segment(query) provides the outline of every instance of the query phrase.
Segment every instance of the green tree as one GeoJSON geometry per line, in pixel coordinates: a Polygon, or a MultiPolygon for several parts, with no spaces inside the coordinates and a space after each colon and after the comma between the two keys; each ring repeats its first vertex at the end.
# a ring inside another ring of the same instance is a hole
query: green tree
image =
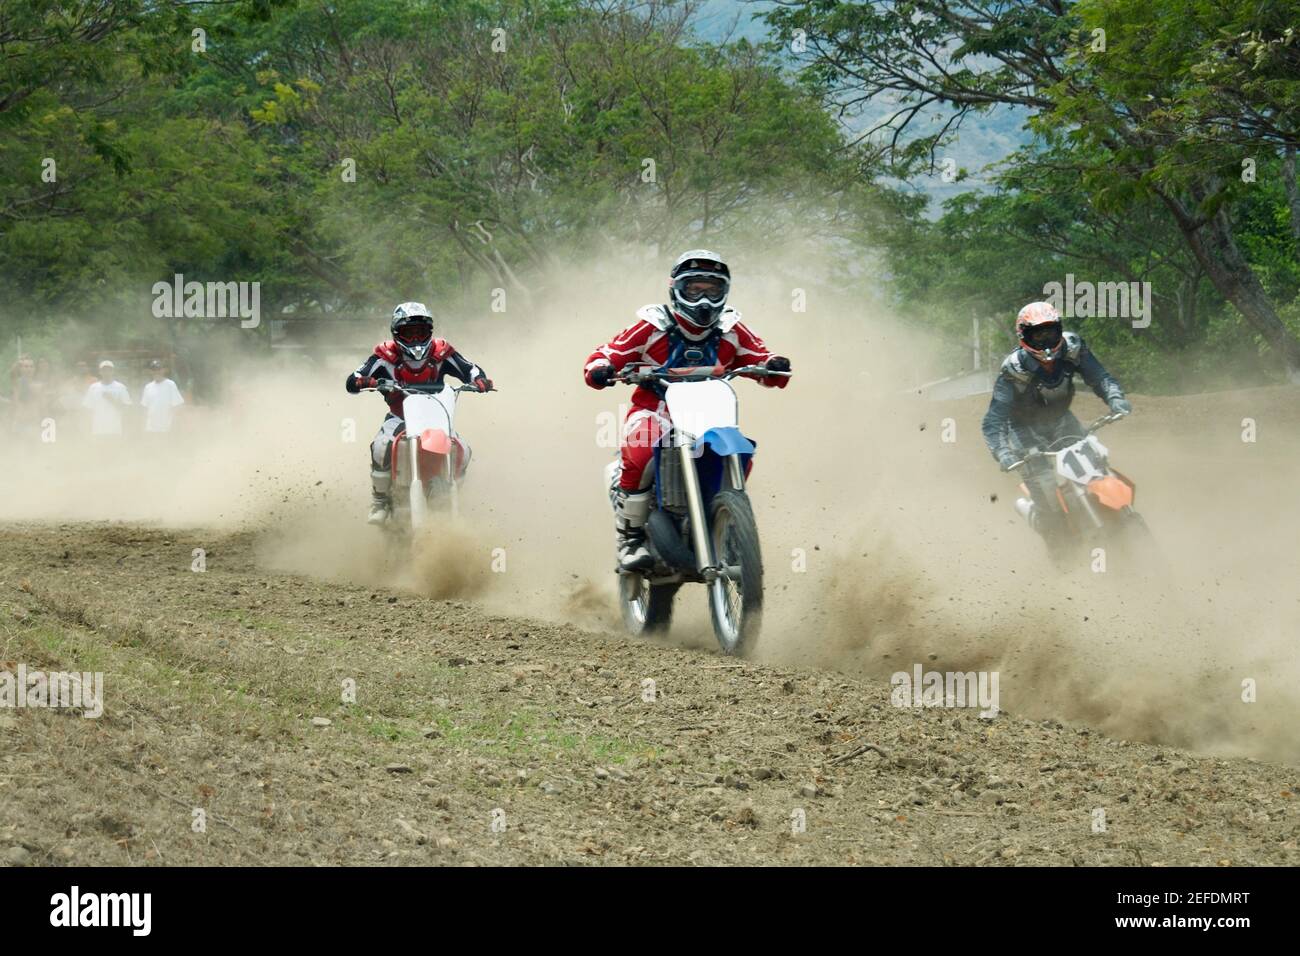
{"type": "Polygon", "coordinates": [[[905,176],[933,163],[937,152],[969,117],[1003,105],[1025,109],[1045,151],[1021,156],[1027,162],[1048,154],[1056,164],[1065,158],[1102,214],[1114,215],[1156,199],[1166,208],[1184,243],[1220,295],[1235,307],[1249,328],[1272,348],[1288,374],[1300,378],[1300,340],[1287,324],[1242,247],[1233,206],[1244,196],[1240,175],[1243,143],[1263,157],[1284,154],[1296,145],[1294,104],[1300,84],[1287,19],[1294,20],[1295,5],[1212,0],[1021,0],[1000,4],[931,0],[849,3],[838,0],[791,0],[767,17],[787,41],[799,31],[808,38],[806,80],[827,98],[848,110],[874,100],[895,103],[897,108],[866,133],[896,169],[905,176]],[[931,130],[919,125],[938,113],[947,120],[931,130]]]}

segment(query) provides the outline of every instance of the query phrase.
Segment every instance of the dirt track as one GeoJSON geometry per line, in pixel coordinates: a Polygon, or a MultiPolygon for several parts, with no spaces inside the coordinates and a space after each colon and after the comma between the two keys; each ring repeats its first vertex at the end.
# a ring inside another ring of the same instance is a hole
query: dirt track
{"type": "Polygon", "coordinates": [[[969,711],[896,709],[879,679],[737,662],[706,652],[631,642],[619,636],[487,613],[469,604],[276,573],[259,566],[259,544],[249,535],[104,525],[16,526],[0,532],[0,663],[105,672],[105,714],[98,720],[52,710],[0,711],[0,858],[27,864],[712,863],[776,864],[1297,864],[1296,770],[1248,759],[1215,759],[1004,714],[987,721],[969,711]],[[194,548],[206,549],[206,572],[191,571],[194,548]],[[356,681],[356,704],[341,703],[343,682],[356,681]],[[792,834],[792,815],[802,810],[807,832],[792,834]],[[194,830],[194,809],[206,810],[206,833],[194,830]],[[654,680],[655,701],[642,700],[645,679],[654,680]],[[1094,833],[1095,810],[1105,810],[1105,831],[1094,833]]]}
{"type": "MultiPolygon", "coordinates": [[[[341,389],[355,356],[327,368],[285,363],[247,371],[225,405],[195,413],[166,447],[87,450],[68,427],[56,443],[8,447],[0,505],[0,662],[106,673],[106,715],[95,721],[44,710],[0,714],[0,860],[35,863],[467,863],[1296,864],[1300,665],[1297,661],[1300,391],[1287,387],[1178,398],[1135,397],[1135,416],[1103,434],[1167,556],[1162,567],[1046,569],[1039,544],[1009,506],[1016,484],[993,466],[978,429],[985,400],[922,402],[902,381],[925,342],[851,303],[802,314],[760,313],[767,341],[797,343],[797,375],[785,392],[742,386],[742,425],[762,444],[751,490],[763,542],[767,614],[757,664],[719,658],[696,592],[677,613],[670,645],[635,644],[616,633],[608,505],[600,475],[615,447],[620,395],[584,387],[577,362],[643,301],[640,286],[606,282],[607,301],[533,317],[524,348],[519,322],[468,322],[448,334],[489,365],[500,392],[467,400],[456,425],[475,447],[462,527],[397,566],[365,516],[369,438],[383,403],[341,389]],[[999,672],[1002,716],[891,707],[890,672],[919,665],[947,672],[999,672]],[[487,571],[496,552],[508,556],[508,574],[487,571]],[[191,572],[194,548],[207,551],[207,571],[191,572]],[[206,833],[192,830],[194,809],[207,810],[206,833]],[[357,703],[341,701],[350,678],[357,703]]],[[[780,302],[789,296],[774,277],[751,301],[780,302]]],[[[1084,393],[1074,407],[1084,420],[1105,406],[1084,393]]]]}

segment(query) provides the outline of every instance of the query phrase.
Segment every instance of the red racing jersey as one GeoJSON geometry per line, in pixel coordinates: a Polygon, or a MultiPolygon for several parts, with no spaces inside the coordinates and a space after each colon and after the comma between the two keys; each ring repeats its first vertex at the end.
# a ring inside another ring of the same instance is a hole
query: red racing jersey
{"type": "MultiPolygon", "coordinates": [[[[395,343],[391,340],[379,343],[368,358],[346,380],[346,389],[355,394],[359,389],[359,381],[369,378],[392,381],[401,384],[421,384],[440,383],[448,373],[466,384],[471,384],[478,377],[484,375],[481,369],[463,356],[446,340],[435,338],[431,344],[427,363],[420,370],[413,370],[405,364],[395,343]]],[[[391,412],[401,417],[404,396],[398,394],[385,396],[391,412]]]]}
{"type": "MultiPolygon", "coordinates": [[[[619,370],[632,363],[647,363],[656,367],[663,366],[673,359],[673,364],[714,364],[728,370],[750,365],[762,365],[773,354],[756,334],[740,321],[740,313],[730,307],[725,308],[712,335],[698,342],[686,338],[677,331],[677,324],[667,306],[655,304],[642,307],[637,313],[637,321],[623,330],[609,342],[600,346],[589,355],[584,366],[584,378],[590,387],[599,387],[592,382],[591,371],[602,365],[610,365],[619,370]],[[703,362],[679,362],[683,350],[699,348],[706,358],[703,362]]],[[[660,395],[651,386],[641,385],[635,389],[632,400],[633,407],[659,411],[662,403],[660,395]]],[[[763,386],[782,388],[789,382],[783,377],[755,377],[763,386]]]]}

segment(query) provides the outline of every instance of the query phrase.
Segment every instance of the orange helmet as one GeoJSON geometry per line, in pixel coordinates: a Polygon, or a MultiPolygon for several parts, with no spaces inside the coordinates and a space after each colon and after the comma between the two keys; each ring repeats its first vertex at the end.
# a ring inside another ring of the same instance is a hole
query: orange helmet
{"type": "Polygon", "coordinates": [[[1021,309],[1016,319],[1016,332],[1020,345],[1041,363],[1050,367],[1059,357],[1064,346],[1061,318],[1055,306],[1045,301],[1037,301],[1028,304],[1021,309]]]}

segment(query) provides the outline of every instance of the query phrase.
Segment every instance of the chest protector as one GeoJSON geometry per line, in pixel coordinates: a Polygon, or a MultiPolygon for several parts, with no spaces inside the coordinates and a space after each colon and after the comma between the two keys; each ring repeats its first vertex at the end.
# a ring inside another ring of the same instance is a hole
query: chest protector
{"type": "Polygon", "coordinates": [[[1003,362],[1002,374],[1012,381],[1014,393],[1010,415],[1012,422],[1038,425],[1052,422],[1062,417],[1069,409],[1075,393],[1074,374],[1079,371],[1078,360],[1082,350],[1082,342],[1073,333],[1065,333],[1067,351],[1050,371],[1029,357],[1021,349],[1013,353],[1003,362]]]}
{"type": "Polygon", "coordinates": [[[1034,406],[1052,412],[1057,415],[1063,414],[1070,406],[1075,393],[1073,366],[1062,360],[1052,376],[1034,375],[1027,387],[1027,397],[1034,406]]]}
{"type": "MultiPolygon", "coordinates": [[[[450,344],[441,339],[433,339],[428,360],[421,369],[412,369],[406,365],[394,342],[388,341],[379,343],[374,350],[375,355],[386,362],[392,369],[392,379],[399,384],[428,384],[441,381],[444,362],[453,350],[450,344]]],[[[385,397],[391,413],[400,417],[402,413],[404,395],[390,395],[385,397]]],[[[378,377],[386,377],[381,370],[378,377]]]]}
{"type": "Polygon", "coordinates": [[[660,369],[695,366],[714,366],[718,360],[718,350],[722,335],[721,329],[716,327],[703,339],[695,341],[686,338],[675,324],[668,330],[669,348],[668,355],[660,369]]]}
{"type": "MultiPolygon", "coordinates": [[[[719,344],[722,337],[722,329],[715,327],[705,339],[694,341],[686,338],[675,325],[668,330],[669,352],[659,370],[679,367],[712,366],[717,365],[719,344]]],[[[656,384],[652,390],[662,399],[666,391],[663,385],[656,384]]]]}

